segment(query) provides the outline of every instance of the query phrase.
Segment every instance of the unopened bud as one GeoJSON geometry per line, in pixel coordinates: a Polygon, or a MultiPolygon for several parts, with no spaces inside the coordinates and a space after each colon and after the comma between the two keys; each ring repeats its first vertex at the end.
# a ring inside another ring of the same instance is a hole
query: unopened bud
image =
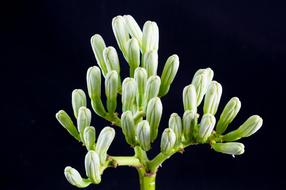
{"type": "Polygon", "coordinates": [[[122,111],[124,112],[128,110],[133,110],[135,105],[135,101],[136,95],[137,87],[135,79],[131,78],[125,78],[122,85],[122,111]]]}
{"type": "Polygon", "coordinates": [[[124,17],[126,25],[127,25],[128,31],[130,35],[138,40],[139,44],[141,44],[142,38],[142,32],[139,26],[135,20],[131,15],[126,15],[122,16],[124,17]]]}
{"type": "Polygon", "coordinates": [[[191,84],[187,86],[183,89],[183,103],[185,112],[187,110],[195,110],[193,111],[197,112],[197,103],[196,90],[194,85],[192,84],[191,84]]]}
{"type": "Polygon", "coordinates": [[[139,122],[137,126],[136,133],[137,139],[139,143],[141,148],[146,151],[150,150],[151,146],[150,131],[150,127],[148,121],[144,120],[143,120],[139,122]]]}
{"type": "Polygon", "coordinates": [[[117,105],[117,99],[118,81],[118,75],[116,71],[114,70],[112,71],[111,71],[106,75],[105,84],[105,92],[107,99],[106,101],[107,105],[107,109],[109,113],[113,114],[115,112],[117,105]]]}
{"type": "Polygon", "coordinates": [[[89,109],[85,107],[81,107],[79,110],[77,121],[77,123],[78,131],[79,131],[82,142],[84,142],[83,136],[84,134],[84,129],[89,126],[90,126],[91,120],[91,113],[89,109]]]}
{"type": "Polygon", "coordinates": [[[222,87],[218,82],[214,81],[212,81],[209,86],[205,97],[203,111],[204,109],[204,114],[211,113],[209,114],[215,115],[215,114],[217,111],[221,97],[222,93],[222,87]]]}
{"type": "Polygon", "coordinates": [[[101,180],[100,169],[100,161],[99,156],[95,151],[91,150],[86,154],[85,159],[85,166],[86,174],[95,184],[99,184],[101,180]]]}
{"type": "Polygon", "coordinates": [[[171,152],[175,145],[176,141],[176,136],[174,132],[171,128],[166,128],[163,132],[162,134],[160,148],[161,148],[161,152],[164,154],[169,154],[171,152]]]}
{"type": "Polygon", "coordinates": [[[135,70],[134,77],[137,84],[137,85],[136,102],[139,109],[142,109],[143,103],[143,101],[145,90],[147,79],[147,73],[145,69],[141,67],[139,67],[135,70]]]}
{"type": "Polygon", "coordinates": [[[183,128],[184,138],[185,142],[190,142],[194,140],[197,134],[197,128],[198,116],[195,110],[194,109],[192,110],[188,110],[184,112],[183,117],[183,128]]]}
{"type": "Polygon", "coordinates": [[[120,73],[120,65],[118,55],[115,48],[111,46],[104,48],[103,54],[104,60],[107,66],[108,72],[115,70],[119,75],[120,73]]]}
{"type": "Polygon", "coordinates": [[[132,146],[135,146],[136,142],[135,135],[135,126],[133,116],[131,111],[125,111],[121,116],[121,124],[122,130],[125,136],[126,142],[132,146]]]}
{"type": "Polygon", "coordinates": [[[210,136],[211,135],[215,125],[216,121],[215,117],[211,114],[204,114],[202,118],[200,124],[199,131],[198,135],[199,141],[203,143],[207,141],[210,136]]]}
{"type": "Polygon", "coordinates": [[[86,107],[86,96],[83,90],[79,89],[75,89],[74,91],[73,89],[72,96],[72,106],[74,114],[77,119],[78,115],[79,108],[83,106],[86,107]]]}
{"type": "Polygon", "coordinates": [[[56,118],[59,122],[73,137],[79,141],[80,141],[80,137],[78,132],[76,128],[68,114],[63,110],[61,110],[56,113],[56,118]]]}
{"type": "Polygon", "coordinates": [[[68,166],[64,169],[64,173],[66,178],[69,183],[79,188],[84,188],[91,184],[91,182],[87,180],[83,179],[77,170],[69,166],[68,166]]]}
{"type": "Polygon", "coordinates": [[[240,155],[244,153],[244,145],[241,143],[233,142],[229,142],[227,143],[216,143],[211,145],[213,149],[217,152],[223,153],[225,154],[229,154],[233,156],[238,155],[240,155]]]}
{"type": "Polygon", "coordinates": [[[180,116],[176,113],[172,113],[169,119],[169,120],[168,124],[169,128],[173,130],[176,136],[176,144],[179,144],[181,142],[183,130],[182,124],[182,120],[180,116]]]}
{"type": "Polygon", "coordinates": [[[157,24],[154,22],[148,21],[144,24],[143,28],[142,43],[142,49],[143,53],[154,50],[156,51],[158,50],[159,42],[159,30],[157,24]]]}
{"type": "Polygon", "coordinates": [[[87,149],[90,150],[94,150],[95,148],[96,132],[94,127],[90,126],[88,128],[87,126],[84,130],[84,136],[83,134],[84,139],[84,143],[87,149]]]}
{"type": "MultiPolygon", "coordinates": [[[[133,38],[129,40],[128,45],[128,63],[129,65],[131,70],[134,71],[138,66],[139,68],[140,62],[140,48],[138,43],[136,39],[134,38],[133,38]]],[[[132,75],[131,77],[133,77],[132,75]]]]}
{"type": "Polygon", "coordinates": [[[96,146],[96,151],[98,154],[100,159],[100,163],[103,165],[105,163],[107,156],[107,152],[115,136],[115,130],[113,128],[109,127],[106,127],[102,129],[99,135],[96,146]]]}
{"type": "Polygon", "coordinates": [[[157,74],[158,62],[158,55],[157,51],[153,51],[155,50],[144,53],[143,61],[142,66],[146,69],[148,76],[149,77],[157,74]]]}
{"type": "Polygon", "coordinates": [[[127,30],[124,18],[121,16],[117,16],[113,18],[112,22],[112,26],[113,32],[116,38],[116,40],[121,51],[123,52],[125,58],[127,55],[127,42],[129,39],[129,37],[128,30],[127,30]]]}
{"type": "Polygon", "coordinates": [[[148,78],[146,85],[146,87],[144,95],[144,105],[146,106],[150,99],[154,97],[158,96],[159,91],[161,82],[160,77],[156,76],[152,76],[148,78]]]}
{"type": "Polygon", "coordinates": [[[175,54],[171,56],[167,59],[167,60],[164,67],[161,78],[161,83],[159,95],[162,96],[166,95],[167,94],[174,79],[177,73],[179,66],[179,57],[175,54]]]}

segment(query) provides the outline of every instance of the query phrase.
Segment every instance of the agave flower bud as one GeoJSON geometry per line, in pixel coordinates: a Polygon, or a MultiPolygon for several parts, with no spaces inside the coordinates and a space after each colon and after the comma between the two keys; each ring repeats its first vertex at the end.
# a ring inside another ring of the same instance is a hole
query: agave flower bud
{"type": "Polygon", "coordinates": [[[121,116],[121,124],[122,130],[125,136],[126,142],[132,146],[135,146],[136,142],[135,135],[135,126],[133,116],[131,111],[125,111],[121,116]]]}
{"type": "Polygon", "coordinates": [[[108,112],[112,114],[113,113],[115,112],[117,104],[117,98],[118,80],[118,76],[117,72],[113,70],[114,71],[110,71],[106,76],[105,83],[105,93],[107,98],[106,102],[107,104],[107,108],[108,112]]]}
{"type": "Polygon", "coordinates": [[[143,120],[139,122],[136,129],[136,133],[137,139],[139,143],[141,148],[146,151],[150,150],[151,147],[150,128],[148,121],[144,120],[143,120]]]}
{"type": "Polygon", "coordinates": [[[106,113],[105,109],[102,103],[101,96],[101,74],[100,70],[97,66],[93,66],[88,69],[86,78],[87,82],[88,94],[92,101],[92,106],[97,115],[104,117],[106,113]]]}
{"type": "Polygon", "coordinates": [[[85,107],[81,107],[79,110],[77,121],[77,125],[78,129],[82,142],[84,142],[83,136],[84,130],[86,127],[90,126],[91,120],[91,113],[89,109],[85,107]]]}
{"type": "Polygon", "coordinates": [[[160,77],[156,76],[152,76],[148,78],[146,85],[146,87],[144,95],[144,105],[146,106],[150,99],[154,97],[158,96],[159,91],[161,82],[160,77]]]}
{"type": "Polygon", "coordinates": [[[198,116],[195,110],[194,109],[192,110],[188,110],[184,112],[183,117],[183,127],[184,139],[186,142],[190,142],[193,141],[197,134],[196,128],[198,120],[198,116]]]}
{"type": "Polygon", "coordinates": [[[179,66],[179,57],[175,54],[171,56],[170,56],[167,60],[162,73],[161,80],[162,80],[161,83],[159,95],[162,96],[166,95],[167,94],[172,83],[177,73],[179,66]]]}
{"type": "Polygon", "coordinates": [[[223,153],[225,154],[229,154],[233,156],[236,155],[240,155],[244,153],[244,145],[241,143],[233,142],[229,142],[227,143],[218,143],[212,144],[212,148],[217,152],[223,153]]]}
{"type": "Polygon", "coordinates": [[[140,63],[140,48],[138,42],[135,38],[133,38],[129,40],[128,45],[128,63],[130,67],[130,71],[132,71],[131,73],[131,77],[133,77],[132,74],[137,67],[139,67],[140,63]]]}
{"type": "Polygon", "coordinates": [[[225,135],[224,134],[223,140],[226,141],[235,141],[239,139],[244,137],[248,137],[255,133],[256,132],[260,129],[263,123],[263,121],[261,117],[257,115],[252,115],[254,116],[249,117],[239,128],[225,135]]]}
{"type": "Polygon", "coordinates": [[[61,110],[56,113],[56,118],[59,122],[73,137],[79,141],[80,141],[79,133],[78,132],[76,128],[68,114],[63,110],[61,110]]]}
{"type": "Polygon", "coordinates": [[[104,41],[102,37],[98,34],[96,34],[91,37],[91,45],[97,62],[102,71],[104,76],[106,75],[108,71],[103,56],[103,50],[104,50],[106,46],[104,41]]]}
{"type": "Polygon", "coordinates": [[[158,55],[157,51],[153,50],[154,51],[150,51],[145,53],[144,54],[142,66],[146,69],[148,76],[149,77],[157,74],[158,62],[158,55]]]}
{"type": "Polygon", "coordinates": [[[122,108],[123,112],[127,111],[128,110],[133,110],[136,96],[137,87],[135,79],[131,78],[125,78],[122,85],[122,108]]]}
{"type": "Polygon", "coordinates": [[[120,65],[118,55],[115,48],[111,46],[110,46],[106,48],[105,48],[103,52],[104,61],[105,61],[108,71],[109,72],[113,70],[115,70],[119,75],[120,71],[120,65]]]}
{"type": "Polygon", "coordinates": [[[209,85],[213,77],[213,72],[212,70],[208,68],[209,69],[201,69],[196,72],[193,78],[192,83],[195,87],[196,88],[197,102],[197,106],[199,106],[203,99],[203,98],[207,91],[209,85]]]}
{"type": "Polygon", "coordinates": [[[139,67],[135,70],[134,77],[137,84],[137,88],[136,99],[137,107],[140,109],[142,109],[143,103],[143,101],[145,89],[147,78],[147,73],[145,69],[141,67],[139,67]]]}
{"type": "Polygon", "coordinates": [[[116,40],[120,49],[123,53],[123,54],[126,58],[127,52],[127,41],[129,40],[129,36],[128,31],[126,27],[125,20],[122,16],[117,16],[113,18],[112,23],[112,27],[114,34],[116,38],[116,40]]]}
{"type": "Polygon", "coordinates": [[[223,134],[227,128],[228,126],[234,119],[238,113],[241,107],[241,103],[237,97],[234,97],[230,99],[230,100],[226,105],[221,115],[216,127],[216,133],[221,134],[223,134]]]}
{"type": "Polygon", "coordinates": [[[125,22],[127,26],[129,33],[132,37],[136,38],[139,43],[140,44],[141,44],[142,38],[142,32],[139,26],[135,20],[131,15],[124,15],[125,22]]]}
{"type": "Polygon", "coordinates": [[[84,188],[91,184],[91,182],[87,180],[83,179],[77,170],[69,166],[67,166],[64,170],[64,172],[65,176],[69,183],[79,188],[84,188]]]}
{"type": "Polygon", "coordinates": [[[100,159],[100,163],[103,165],[105,163],[107,156],[107,152],[115,136],[115,130],[112,128],[110,127],[106,127],[101,130],[101,131],[98,138],[95,151],[98,153],[100,159]]]}
{"type": "Polygon", "coordinates": [[[99,156],[95,151],[91,150],[86,154],[85,159],[85,166],[86,174],[95,184],[99,184],[101,182],[100,167],[100,161],[99,156]]]}
{"type": "Polygon", "coordinates": [[[154,22],[148,21],[144,24],[143,28],[142,43],[142,51],[143,53],[148,52],[153,50],[157,51],[158,50],[159,42],[159,30],[157,24],[154,22]]]}
{"type": "Polygon", "coordinates": [[[196,90],[194,85],[192,84],[191,84],[187,86],[183,89],[183,103],[185,112],[187,110],[195,110],[193,111],[197,112],[197,105],[196,90]]]}
{"type": "Polygon", "coordinates": [[[174,132],[171,128],[166,128],[163,132],[162,134],[160,148],[161,148],[161,152],[164,154],[169,154],[171,152],[175,145],[176,141],[176,136],[174,132]]]}
{"type": "Polygon", "coordinates": [[[86,96],[83,90],[79,89],[75,89],[74,91],[73,89],[72,96],[72,105],[74,114],[77,119],[78,116],[78,112],[79,108],[83,106],[86,107],[86,96]]]}
{"type": "Polygon", "coordinates": [[[84,131],[84,136],[83,134],[84,139],[84,143],[87,149],[90,150],[94,150],[95,148],[96,132],[94,127],[90,126],[89,126],[85,128],[84,131]]]}
{"type": "Polygon", "coordinates": [[[217,113],[217,108],[218,108],[222,93],[222,87],[218,82],[214,81],[213,80],[210,84],[205,97],[203,111],[204,109],[204,114],[211,113],[209,114],[215,115],[216,111],[217,113]]]}
{"type": "Polygon", "coordinates": [[[200,126],[198,134],[199,141],[203,143],[207,141],[210,136],[211,135],[215,125],[216,121],[215,117],[211,114],[205,114],[205,116],[204,114],[201,120],[200,125],[200,126]]]}
{"type": "Polygon", "coordinates": [[[154,97],[148,102],[146,114],[146,119],[149,123],[151,131],[151,142],[153,142],[157,137],[158,133],[158,129],[160,122],[162,114],[163,109],[162,104],[160,98],[156,97],[154,97]]]}
{"type": "Polygon", "coordinates": [[[182,120],[180,116],[176,113],[172,113],[169,119],[168,125],[169,123],[169,128],[172,129],[176,136],[176,144],[179,144],[181,142],[183,129],[182,126],[182,120]]]}

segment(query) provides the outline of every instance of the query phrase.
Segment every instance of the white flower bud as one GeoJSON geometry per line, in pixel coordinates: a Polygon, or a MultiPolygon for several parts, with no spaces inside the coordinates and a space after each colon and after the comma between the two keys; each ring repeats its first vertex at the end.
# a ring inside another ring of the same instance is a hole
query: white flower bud
{"type": "Polygon", "coordinates": [[[142,51],[143,53],[154,50],[156,51],[158,50],[159,42],[159,30],[157,24],[154,22],[148,21],[144,24],[143,28],[142,43],[142,51]]]}
{"type": "Polygon", "coordinates": [[[140,44],[141,44],[142,38],[142,32],[139,26],[135,20],[131,15],[124,15],[125,22],[127,26],[129,34],[133,37],[136,38],[139,43],[140,44]]]}
{"type": "Polygon", "coordinates": [[[184,112],[183,117],[183,128],[184,138],[185,142],[189,142],[194,141],[197,135],[197,128],[198,116],[195,110],[194,109],[192,110],[188,110],[184,112]]]}
{"type": "Polygon", "coordinates": [[[128,56],[127,55],[127,41],[129,40],[129,36],[128,31],[126,27],[125,19],[121,16],[117,16],[113,18],[112,23],[112,27],[114,34],[116,38],[116,40],[120,49],[123,53],[124,57],[128,56]]]}
{"type": "Polygon", "coordinates": [[[84,130],[86,127],[90,126],[91,120],[91,112],[88,108],[84,107],[81,107],[79,110],[77,121],[77,125],[78,129],[82,142],[84,142],[83,136],[84,130]]]}
{"type": "Polygon", "coordinates": [[[125,78],[122,85],[122,111],[124,112],[128,110],[133,110],[135,105],[135,101],[137,89],[137,87],[135,79],[131,78],[125,78]]]}
{"type": "Polygon", "coordinates": [[[115,112],[117,105],[117,99],[118,81],[118,75],[116,71],[114,70],[112,71],[111,71],[106,75],[105,84],[105,92],[107,100],[106,101],[107,105],[107,109],[109,113],[113,114],[115,112]]]}
{"type": "Polygon", "coordinates": [[[215,117],[211,114],[204,114],[202,118],[200,124],[199,131],[198,135],[199,141],[203,143],[207,141],[210,136],[211,135],[215,125],[216,121],[215,117]]]}
{"type": "Polygon", "coordinates": [[[125,136],[126,142],[132,146],[135,146],[136,142],[135,135],[135,125],[132,113],[131,111],[125,111],[121,116],[121,124],[122,130],[125,136]]]}
{"type": "Polygon", "coordinates": [[[195,110],[193,111],[197,112],[197,103],[196,90],[194,85],[192,84],[191,84],[187,86],[183,89],[183,103],[185,112],[187,110],[195,110]]]}
{"type": "Polygon", "coordinates": [[[138,66],[139,68],[140,62],[140,48],[138,43],[136,39],[133,38],[128,41],[128,63],[130,67],[130,73],[131,75],[129,76],[133,77],[132,72],[134,72],[134,71],[138,66]]]}
{"type": "Polygon", "coordinates": [[[146,151],[150,150],[151,146],[150,131],[150,127],[148,121],[144,120],[143,120],[139,122],[136,129],[136,133],[137,139],[139,143],[141,148],[146,151]]]}
{"type": "Polygon", "coordinates": [[[63,110],[61,110],[56,113],[56,118],[59,122],[73,137],[79,141],[80,141],[80,137],[78,132],[76,128],[68,114],[63,110]]]}
{"type": "Polygon", "coordinates": [[[157,51],[153,51],[155,50],[151,51],[150,51],[143,54],[144,58],[143,56],[143,61],[142,66],[146,69],[148,76],[149,77],[157,74],[158,62],[158,55],[157,51]]]}
{"type": "Polygon", "coordinates": [[[100,159],[100,163],[103,165],[105,163],[107,156],[107,152],[115,136],[115,130],[112,128],[110,127],[106,127],[101,130],[101,131],[98,138],[95,151],[98,153],[100,159]]]}
{"type": "Polygon", "coordinates": [[[146,87],[144,95],[144,106],[147,106],[147,104],[151,98],[158,96],[159,91],[161,82],[160,77],[156,76],[152,76],[148,78],[146,85],[146,87]]]}
{"type": "Polygon", "coordinates": [[[162,134],[160,148],[161,148],[161,152],[164,154],[169,154],[171,152],[175,145],[176,141],[176,136],[172,129],[170,128],[166,128],[163,132],[162,134]]]}
{"type": "Polygon", "coordinates": [[[87,180],[83,179],[77,170],[69,166],[67,166],[64,170],[64,172],[65,176],[69,183],[79,188],[84,188],[91,184],[91,182],[87,180]]]}
{"type": "Polygon", "coordinates": [[[108,71],[109,72],[115,70],[119,75],[120,73],[120,65],[118,55],[115,48],[111,46],[107,47],[106,47],[103,52],[104,61],[105,61],[108,71]]]}
{"type": "Polygon", "coordinates": [[[244,153],[244,145],[241,143],[233,142],[229,142],[227,143],[218,143],[212,144],[212,148],[217,152],[223,153],[225,154],[229,154],[233,156],[238,155],[240,155],[244,153]]]}
{"type": "Polygon", "coordinates": [[[100,161],[99,156],[95,151],[91,150],[86,154],[85,159],[85,166],[86,174],[95,184],[99,184],[101,182],[100,167],[100,161]]]}
{"type": "Polygon", "coordinates": [[[88,128],[87,126],[84,130],[84,136],[83,134],[84,139],[84,143],[87,149],[90,150],[94,150],[95,148],[96,132],[94,127],[90,126],[88,128]]]}
{"type": "Polygon", "coordinates": [[[141,110],[143,109],[143,101],[144,95],[147,79],[147,73],[145,69],[141,67],[139,67],[135,70],[134,77],[137,84],[137,86],[136,101],[138,109],[141,110]]]}
{"type": "Polygon", "coordinates": [[[72,96],[72,106],[74,114],[77,119],[78,115],[79,108],[83,106],[86,107],[86,96],[83,90],[81,89],[75,89],[74,91],[73,89],[72,96]]]}
{"type": "Polygon", "coordinates": [[[183,133],[182,120],[180,116],[176,113],[172,113],[169,119],[169,120],[168,124],[169,128],[173,130],[176,136],[176,144],[179,144],[181,141],[183,133]]]}
{"type": "Polygon", "coordinates": [[[209,114],[215,115],[217,111],[221,97],[222,93],[222,87],[218,82],[214,81],[213,80],[210,84],[205,97],[203,111],[204,109],[204,114],[211,113],[209,114]]]}

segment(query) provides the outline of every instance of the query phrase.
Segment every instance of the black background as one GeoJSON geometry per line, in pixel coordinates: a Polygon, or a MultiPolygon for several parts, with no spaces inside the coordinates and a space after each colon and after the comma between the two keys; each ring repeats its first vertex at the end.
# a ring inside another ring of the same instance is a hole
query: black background
{"type": "MultiPolygon", "coordinates": [[[[192,1],[112,1],[87,0],[83,1],[69,0],[40,0],[17,2],[13,1],[1,6],[1,20],[1,57],[1,113],[1,150],[0,189],[10,190],[23,189],[35,190],[42,189],[52,190],[75,189],[64,179],[63,168],[70,164],[84,174],[84,157],[85,151],[56,121],[54,115],[60,109],[64,109],[71,113],[71,91],[76,88],[85,88],[85,74],[88,67],[97,64],[88,41],[95,32],[101,34],[108,45],[117,46],[111,28],[111,20],[115,15],[132,14],[141,27],[146,20],[157,21],[160,30],[159,69],[160,74],[167,56],[175,53],[179,54],[181,64],[178,74],[168,95],[163,98],[164,112],[161,130],[167,126],[168,117],[173,111],[182,114],[181,94],[183,87],[191,82],[192,76],[198,68],[211,67],[215,72],[215,79],[223,85],[223,94],[221,105],[225,105],[229,98],[237,95],[242,103],[242,108],[233,127],[237,126],[251,115],[258,114],[265,120],[261,130],[250,138],[241,140],[246,146],[245,154],[235,158],[212,151],[209,146],[202,145],[187,149],[183,155],[177,154],[165,163],[158,173],[157,189],[185,189],[204,190],[208,189],[243,190],[285,189],[285,112],[284,103],[286,47],[285,6],[282,2],[266,0],[238,1],[192,1]]],[[[138,189],[137,172],[131,168],[108,169],[104,174],[102,184],[87,189],[138,189]]],[[[132,151],[124,142],[121,132],[117,130],[116,139],[109,152],[113,155],[131,155],[132,151]]],[[[99,130],[108,123],[94,115],[93,124],[99,130]]],[[[159,139],[153,146],[151,156],[159,150],[159,139]]],[[[122,59],[121,64],[124,70],[126,64],[122,59]]],[[[222,110],[221,106],[218,113],[222,110]]]]}

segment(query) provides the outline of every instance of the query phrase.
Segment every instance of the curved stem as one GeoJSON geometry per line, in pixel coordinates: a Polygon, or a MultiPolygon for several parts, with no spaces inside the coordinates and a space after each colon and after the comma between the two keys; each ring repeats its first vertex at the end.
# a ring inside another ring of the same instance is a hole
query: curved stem
{"type": "Polygon", "coordinates": [[[134,147],[135,154],[135,158],[136,156],[144,166],[147,166],[147,163],[149,160],[146,153],[140,146],[135,146],[137,147],[134,147]]]}
{"type": "Polygon", "coordinates": [[[128,166],[137,167],[141,167],[142,165],[140,161],[137,157],[133,156],[109,156],[110,162],[110,163],[113,167],[120,166],[128,166]]]}

